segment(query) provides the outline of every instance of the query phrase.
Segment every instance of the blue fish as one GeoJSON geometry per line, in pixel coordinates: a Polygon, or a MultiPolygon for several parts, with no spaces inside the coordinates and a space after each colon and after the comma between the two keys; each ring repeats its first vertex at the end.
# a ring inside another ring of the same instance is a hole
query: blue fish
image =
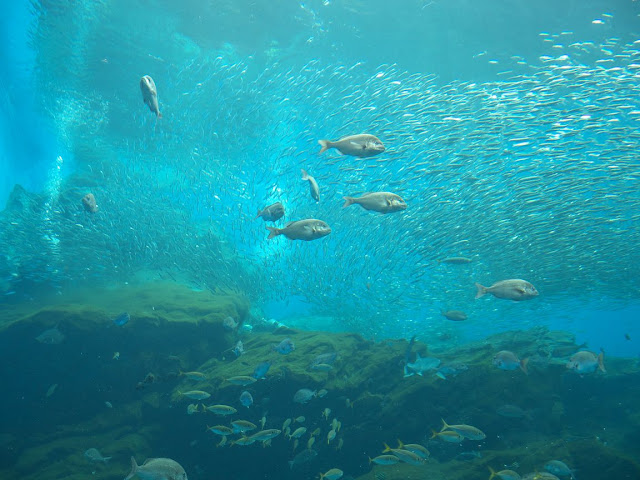
{"type": "Polygon", "coordinates": [[[266,361],[261,363],[256,367],[252,376],[256,379],[263,379],[268,371],[269,371],[271,365],[271,361],[266,361]]]}
{"type": "Polygon", "coordinates": [[[119,315],[113,320],[114,324],[118,326],[123,326],[128,323],[130,319],[130,315],[126,312],[124,312],[119,315]]]}
{"type": "Polygon", "coordinates": [[[285,338],[287,339],[282,340],[278,345],[273,347],[274,350],[281,354],[286,355],[290,353],[295,350],[295,346],[293,342],[292,342],[290,338],[285,338]]]}
{"type": "Polygon", "coordinates": [[[253,398],[251,394],[247,391],[243,391],[239,397],[240,403],[244,406],[248,408],[253,404],[253,398]]]}

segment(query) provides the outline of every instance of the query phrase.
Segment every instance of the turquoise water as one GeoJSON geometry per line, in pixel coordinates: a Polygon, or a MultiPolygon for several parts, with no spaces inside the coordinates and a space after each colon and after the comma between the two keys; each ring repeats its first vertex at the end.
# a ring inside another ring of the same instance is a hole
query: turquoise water
{"type": "MultiPolygon", "coordinates": [[[[243,328],[282,325],[303,330],[358,333],[382,350],[414,336],[439,352],[499,333],[543,327],[570,332],[577,345],[631,362],[640,356],[640,25],[640,2],[627,0],[509,1],[445,0],[264,2],[249,1],[18,1],[0,6],[0,207],[0,305],[17,309],[72,298],[78,289],[108,292],[123,286],[171,280],[195,291],[239,292],[252,304],[243,328]],[[363,133],[378,136],[386,151],[366,159],[320,149],[319,141],[363,133]],[[330,226],[331,234],[308,242],[270,235],[265,227],[303,219],[320,219],[330,226]],[[383,191],[401,195],[408,208],[387,215],[344,204],[343,197],[383,191]],[[488,286],[505,279],[525,279],[540,293],[523,301],[476,295],[475,282],[488,286]],[[161,119],[143,103],[139,84],[144,74],[155,80],[161,119]],[[272,224],[256,217],[256,212],[277,201],[285,205],[285,217],[272,224]],[[317,180],[321,197],[315,202],[300,174],[303,168],[317,180]],[[442,311],[463,310],[464,321],[447,320],[442,311]],[[95,195],[97,212],[82,207],[87,193],[95,195]],[[465,257],[462,265],[445,261],[451,257],[465,257]]],[[[491,426],[491,439],[477,448],[510,450],[502,431],[525,443],[562,431],[607,445],[605,428],[637,425],[637,408],[628,405],[623,386],[637,390],[637,377],[609,365],[607,376],[567,376],[560,354],[552,367],[536,365],[526,387],[520,371],[499,388],[520,392],[545,428],[505,427],[489,415],[475,384],[463,392],[440,391],[428,405],[421,396],[407,412],[406,430],[418,436],[414,418],[429,416],[429,428],[420,428],[421,443],[433,447],[427,436],[450,401],[466,419],[481,419],[491,426]],[[594,391],[610,402],[620,397],[619,410],[593,411],[594,391]],[[585,417],[601,421],[597,428],[584,427],[585,417]],[[608,378],[610,393],[601,391],[601,378],[608,378]]],[[[29,376],[9,362],[2,367],[3,384],[16,386],[31,375],[42,375],[24,391],[13,391],[4,421],[24,409],[42,412],[42,384],[61,384],[50,419],[36,416],[24,427],[30,435],[75,421],[61,376],[81,362],[73,355],[56,365],[54,377],[44,374],[40,365],[49,361],[46,352],[11,346],[6,356],[25,360],[29,376]]],[[[76,378],[72,398],[85,406],[81,420],[90,422],[109,392],[133,404],[143,395],[117,382],[127,374],[139,382],[151,368],[177,373],[166,357],[151,367],[124,363],[142,348],[128,338],[120,372],[104,367],[117,345],[87,363],[88,376],[76,378]],[[94,390],[93,370],[104,375],[94,390]]],[[[172,436],[154,440],[167,452],[178,451],[191,465],[202,464],[205,474],[188,468],[190,478],[204,478],[218,470],[202,461],[202,443],[185,447],[201,424],[176,415],[168,381],[151,418],[178,430],[179,447],[172,436]]],[[[387,408],[406,358],[403,342],[391,356],[393,381],[381,377],[366,386],[385,399],[373,409],[387,408]]],[[[371,455],[377,424],[393,431],[395,419],[358,422],[357,415],[350,424],[371,455]]],[[[354,476],[370,471],[354,435],[341,459],[354,476]]],[[[286,418],[290,391],[281,388],[252,394],[272,398],[271,415],[279,422],[286,418]]],[[[70,350],[89,355],[104,345],[63,327],[70,350]]],[[[278,476],[291,451],[259,454],[268,478],[278,476]]],[[[0,445],[1,468],[12,464],[19,425],[12,425],[0,445]]],[[[343,419],[351,415],[343,397],[326,400],[343,419]]],[[[460,454],[435,446],[435,456],[445,464],[460,454]]],[[[372,406],[361,385],[356,393],[337,383],[352,398],[372,406]]],[[[609,444],[630,447],[638,436],[628,432],[609,444]]],[[[295,411],[320,418],[320,402],[295,411]]],[[[338,454],[323,445],[322,462],[338,454]]],[[[483,464],[470,478],[481,478],[487,471],[483,464]]],[[[243,461],[232,455],[223,466],[243,461]]],[[[239,479],[262,474],[242,471],[239,479]]]]}

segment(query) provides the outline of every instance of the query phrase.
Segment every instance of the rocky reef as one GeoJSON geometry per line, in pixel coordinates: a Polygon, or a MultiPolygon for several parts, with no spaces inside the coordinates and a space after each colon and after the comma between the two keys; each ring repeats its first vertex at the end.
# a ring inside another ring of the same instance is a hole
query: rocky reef
{"type": "Polygon", "coordinates": [[[640,413],[636,404],[640,386],[637,360],[605,358],[607,373],[576,374],[565,367],[566,359],[579,348],[571,334],[540,329],[502,333],[480,342],[436,350],[420,339],[410,346],[408,340],[371,340],[356,334],[303,331],[266,323],[249,315],[248,300],[233,292],[196,291],[171,282],[76,292],[41,306],[8,306],[2,313],[0,340],[4,406],[0,414],[0,476],[4,479],[49,479],[122,478],[128,473],[130,455],[141,462],[148,457],[169,457],[180,461],[191,478],[309,478],[336,466],[348,477],[381,480],[417,478],[487,480],[490,468],[511,468],[522,474],[541,470],[547,460],[558,459],[577,469],[580,480],[640,478],[636,447],[640,442],[640,413]],[[290,428],[306,427],[297,444],[283,432],[267,444],[231,445],[240,435],[230,435],[225,446],[215,447],[222,440],[206,427],[241,419],[282,431],[285,419],[295,419],[290,428]],[[424,445],[432,453],[424,465],[370,465],[369,458],[381,454],[384,442],[395,448],[397,440],[424,445]],[[442,418],[451,424],[468,424],[483,429],[486,439],[453,444],[429,438],[442,427],[442,418]],[[454,366],[452,371],[432,369],[406,378],[402,371],[408,357],[412,362],[418,354],[439,359],[441,366],[454,366]],[[507,349],[528,360],[528,375],[520,370],[502,371],[491,364],[494,354],[507,349]],[[261,362],[271,362],[265,377],[240,386],[229,380],[237,376],[250,377],[261,362]],[[313,432],[315,457],[293,468],[287,463],[306,448],[313,432]],[[216,403],[234,407],[238,412],[226,418],[203,409],[216,403]],[[93,447],[112,460],[96,463],[83,454],[93,447]],[[293,396],[302,388],[315,392],[306,403],[296,403],[293,396]],[[286,355],[273,348],[288,337],[296,348],[286,355]],[[321,368],[312,366],[318,355],[337,353],[321,368]],[[211,397],[201,400],[189,399],[188,391],[205,391],[211,397]],[[241,406],[239,396],[245,390],[252,395],[253,405],[241,406]],[[113,322],[125,310],[131,319],[121,326],[113,322]],[[506,404],[520,409],[505,415],[498,412],[506,404]],[[203,376],[194,380],[182,373],[195,370],[203,376]],[[326,437],[332,429],[337,432],[334,440],[326,437]],[[236,348],[241,341],[243,354],[236,348]]]}

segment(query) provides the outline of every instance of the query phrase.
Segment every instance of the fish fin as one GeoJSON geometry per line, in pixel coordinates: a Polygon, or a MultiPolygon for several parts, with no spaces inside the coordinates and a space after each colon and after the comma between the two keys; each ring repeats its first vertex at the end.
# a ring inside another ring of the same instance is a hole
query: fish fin
{"type": "Polygon", "coordinates": [[[524,373],[528,375],[528,370],[527,366],[528,366],[529,359],[528,357],[521,360],[520,361],[520,367],[524,373]]]}
{"type": "Polygon", "coordinates": [[[475,285],[477,289],[477,293],[476,294],[475,299],[481,298],[483,296],[487,293],[487,287],[485,287],[482,285],[476,282],[475,285]]]}
{"type": "Polygon", "coordinates": [[[446,380],[446,376],[440,372],[437,372],[435,375],[439,378],[443,380],[446,380]]]}
{"type": "Polygon", "coordinates": [[[318,142],[321,147],[322,147],[318,154],[320,154],[331,148],[331,142],[327,140],[319,140],[318,142]]]}
{"type": "Polygon", "coordinates": [[[275,237],[281,234],[281,230],[275,227],[271,227],[267,226],[266,228],[270,231],[270,233],[267,238],[268,239],[274,238],[275,237]]]}
{"type": "Polygon", "coordinates": [[[389,444],[384,443],[384,447],[385,447],[383,451],[381,452],[384,453],[391,451],[391,448],[387,445],[389,444]]]}
{"type": "Polygon", "coordinates": [[[302,180],[304,181],[308,181],[309,180],[309,176],[305,169],[301,169],[302,176],[302,180]]]}
{"type": "Polygon", "coordinates": [[[343,208],[345,208],[353,204],[355,199],[352,197],[346,196],[342,198],[346,201],[345,202],[343,205],[343,208]]]}
{"type": "Polygon", "coordinates": [[[163,117],[162,112],[161,114],[158,110],[157,114],[157,118],[160,119],[163,117]]]}
{"type": "Polygon", "coordinates": [[[488,468],[490,472],[491,476],[490,474],[489,480],[492,480],[497,474],[497,473],[493,468],[489,466],[488,468]]]}
{"type": "Polygon", "coordinates": [[[134,457],[132,455],[131,460],[131,471],[125,479],[125,480],[129,480],[130,479],[137,474],[138,466],[134,457]]]}
{"type": "Polygon", "coordinates": [[[260,217],[262,213],[262,210],[258,209],[256,217],[255,216],[254,220],[260,217]]]}
{"type": "Polygon", "coordinates": [[[604,364],[604,353],[602,350],[597,357],[598,363],[598,368],[604,373],[606,373],[606,370],[604,364]]]}

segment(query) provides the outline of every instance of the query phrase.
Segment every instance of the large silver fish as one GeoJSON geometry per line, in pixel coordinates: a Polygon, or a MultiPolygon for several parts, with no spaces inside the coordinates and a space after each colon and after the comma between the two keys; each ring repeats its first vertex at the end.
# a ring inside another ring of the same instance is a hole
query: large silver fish
{"type": "Polygon", "coordinates": [[[188,480],[186,472],[181,465],[172,459],[164,458],[151,458],[146,460],[142,466],[137,465],[135,458],[131,456],[131,471],[125,480],[129,480],[136,475],[142,480],[188,480]]]}
{"type": "Polygon", "coordinates": [[[498,281],[488,288],[478,283],[475,284],[477,289],[476,299],[481,297],[489,293],[498,298],[518,301],[531,299],[538,296],[538,292],[532,284],[524,280],[518,279],[510,279],[508,280],[498,281]]]}
{"type": "Polygon", "coordinates": [[[407,205],[401,197],[395,194],[388,192],[373,192],[371,193],[367,193],[359,197],[344,196],[345,201],[343,208],[347,207],[353,204],[357,204],[369,211],[374,211],[385,214],[405,210],[407,205]]]}
{"type": "Polygon", "coordinates": [[[270,232],[268,239],[272,238],[279,235],[283,235],[292,240],[300,240],[309,241],[321,238],[331,233],[331,228],[324,221],[313,219],[305,219],[288,223],[284,228],[266,227],[270,232]]]}
{"type": "Polygon", "coordinates": [[[331,148],[336,148],[344,155],[356,156],[363,158],[374,156],[386,151],[384,145],[378,138],[373,135],[367,134],[358,134],[344,137],[337,141],[321,140],[318,142],[322,147],[319,153],[322,153],[331,148]]]}
{"type": "Polygon", "coordinates": [[[158,118],[162,118],[162,115],[159,110],[159,106],[157,94],[157,89],[154,80],[148,75],[146,75],[141,78],[140,83],[141,92],[142,92],[143,101],[149,108],[158,118]]]}

